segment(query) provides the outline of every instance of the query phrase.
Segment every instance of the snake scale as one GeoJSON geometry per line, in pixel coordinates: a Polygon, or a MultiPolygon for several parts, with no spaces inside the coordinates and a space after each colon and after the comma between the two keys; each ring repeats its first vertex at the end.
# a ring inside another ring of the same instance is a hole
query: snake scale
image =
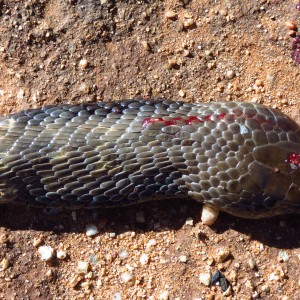
{"type": "Polygon", "coordinates": [[[300,129],[296,123],[279,111],[259,104],[230,102],[194,103],[174,102],[162,99],[150,100],[143,99],[87,104],[50,106],[24,111],[0,118],[0,204],[12,203],[17,204],[25,204],[29,206],[74,209],[124,206],[158,199],[177,198],[192,198],[210,207],[244,218],[259,218],[300,211],[300,129]]]}

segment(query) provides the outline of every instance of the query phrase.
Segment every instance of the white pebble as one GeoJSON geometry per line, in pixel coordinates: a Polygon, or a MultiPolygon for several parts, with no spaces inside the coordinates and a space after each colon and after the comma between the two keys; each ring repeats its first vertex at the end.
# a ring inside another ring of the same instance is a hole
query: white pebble
{"type": "Polygon", "coordinates": [[[109,235],[110,238],[115,238],[116,237],[116,233],[114,232],[110,232],[109,235]]]}
{"type": "Polygon", "coordinates": [[[40,246],[38,249],[38,253],[39,253],[42,260],[47,261],[48,261],[52,259],[54,255],[54,249],[50,246],[40,246]]]}
{"type": "Polygon", "coordinates": [[[235,75],[235,72],[232,70],[228,70],[226,73],[226,78],[229,79],[233,79],[235,75]]]}
{"type": "Polygon", "coordinates": [[[188,217],[185,222],[185,225],[188,225],[193,226],[194,224],[194,220],[192,219],[194,218],[188,217]]]}
{"type": "Polygon", "coordinates": [[[77,267],[77,272],[81,274],[87,274],[88,272],[89,267],[89,263],[84,261],[79,261],[77,267]]]}
{"type": "Polygon", "coordinates": [[[209,273],[200,273],[199,278],[200,281],[203,285],[208,286],[210,285],[211,279],[211,274],[209,273]]]}
{"type": "Polygon", "coordinates": [[[65,251],[61,250],[58,250],[56,255],[58,259],[65,259],[67,255],[65,251]]]}
{"type": "Polygon", "coordinates": [[[209,226],[210,225],[214,224],[217,219],[219,214],[219,210],[215,208],[209,207],[211,206],[204,205],[202,210],[201,219],[201,220],[204,224],[209,226]]]}
{"type": "Polygon", "coordinates": [[[98,229],[96,225],[91,225],[93,224],[89,225],[86,228],[86,234],[88,237],[96,235],[99,233],[98,229]]]}
{"type": "Polygon", "coordinates": [[[280,252],[279,250],[278,256],[278,260],[281,262],[288,262],[289,260],[289,256],[286,252],[281,250],[280,252]]]}
{"type": "Polygon", "coordinates": [[[149,261],[149,258],[147,254],[143,253],[140,258],[140,262],[142,265],[146,265],[149,261]]]}
{"type": "Polygon", "coordinates": [[[169,298],[169,292],[168,291],[164,291],[159,295],[158,299],[161,300],[168,300],[169,298]]]}
{"type": "Polygon", "coordinates": [[[156,245],[157,243],[155,239],[150,239],[147,244],[146,246],[147,248],[151,248],[151,247],[156,245]]]}
{"type": "Polygon", "coordinates": [[[122,274],[121,273],[121,278],[122,282],[123,282],[131,286],[133,286],[135,282],[135,277],[132,273],[126,272],[122,274]]]}
{"type": "Polygon", "coordinates": [[[79,66],[82,70],[83,69],[87,68],[88,64],[88,61],[85,59],[81,59],[79,62],[79,66]]]}
{"type": "Polygon", "coordinates": [[[180,255],[179,257],[179,261],[183,263],[186,263],[188,261],[188,257],[185,255],[180,255]]]}
{"type": "Polygon", "coordinates": [[[129,254],[127,250],[121,250],[118,254],[119,258],[122,260],[126,259],[127,258],[129,254]]]}

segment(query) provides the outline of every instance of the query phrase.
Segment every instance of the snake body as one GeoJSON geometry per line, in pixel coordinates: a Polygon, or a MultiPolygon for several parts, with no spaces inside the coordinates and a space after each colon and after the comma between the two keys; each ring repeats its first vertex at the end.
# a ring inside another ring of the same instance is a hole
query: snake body
{"type": "Polygon", "coordinates": [[[157,199],[176,198],[192,198],[207,205],[240,217],[255,218],[270,216],[286,213],[296,213],[300,211],[300,129],[297,124],[284,114],[274,109],[257,104],[228,102],[202,103],[193,103],[175,102],[159,99],[157,100],[126,100],[118,102],[101,102],[93,104],[65,105],[51,106],[28,110],[0,118],[0,204],[11,203],[21,203],[36,207],[52,207],[72,209],[124,206],[157,199]]]}

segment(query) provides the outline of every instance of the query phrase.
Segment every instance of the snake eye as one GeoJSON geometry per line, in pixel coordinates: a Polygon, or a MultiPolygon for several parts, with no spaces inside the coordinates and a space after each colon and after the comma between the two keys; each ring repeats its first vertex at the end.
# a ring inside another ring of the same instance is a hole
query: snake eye
{"type": "Polygon", "coordinates": [[[299,185],[300,181],[300,147],[298,144],[290,142],[280,142],[275,144],[270,144],[255,148],[253,152],[254,161],[249,166],[249,171],[252,177],[261,188],[263,189],[264,193],[275,199],[284,199],[292,183],[299,185]]]}

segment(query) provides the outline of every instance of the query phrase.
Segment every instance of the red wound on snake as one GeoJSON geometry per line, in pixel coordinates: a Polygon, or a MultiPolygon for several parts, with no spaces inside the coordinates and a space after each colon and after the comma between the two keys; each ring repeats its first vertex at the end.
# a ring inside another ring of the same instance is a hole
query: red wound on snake
{"type": "MultiPolygon", "coordinates": [[[[163,123],[164,126],[177,125],[189,125],[193,123],[203,123],[207,121],[214,122],[213,118],[212,120],[213,115],[202,116],[197,116],[179,117],[171,118],[167,120],[165,120],[162,118],[146,118],[143,122],[143,126],[144,128],[155,123],[160,122],[158,123],[163,123]]],[[[216,118],[223,119],[227,116],[224,112],[223,114],[214,115],[216,118]]]]}
{"type": "Polygon", "coordinates": [[[290,167],[291,169],[295,170],[299,168],[300,166],[300,153],[289,153],[286,162],[290,167]]]}

